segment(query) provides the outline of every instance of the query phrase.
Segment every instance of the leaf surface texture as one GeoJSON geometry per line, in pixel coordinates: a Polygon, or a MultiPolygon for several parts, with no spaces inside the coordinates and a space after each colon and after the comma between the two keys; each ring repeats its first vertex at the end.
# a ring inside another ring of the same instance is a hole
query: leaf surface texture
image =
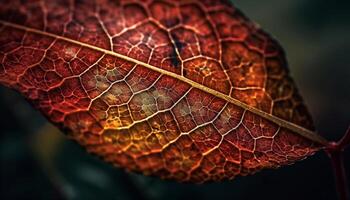
{"type": "Polygon", "coordinates": [[[283,51],[278,43],[229,3],[222,1],[101,1],[32,1],[4,0],[0,4],[0,82],[20,92],[52,122],[92,153],[96,154],[106,161],[129,170],[176,180],[196,182],[215,181],[253,173],[263,168],[273,168],[292,163],[312,154],[320,148],[319,139],[314,133],[312,120],[292,80],[288,74],[287,64],[283,51]]]}

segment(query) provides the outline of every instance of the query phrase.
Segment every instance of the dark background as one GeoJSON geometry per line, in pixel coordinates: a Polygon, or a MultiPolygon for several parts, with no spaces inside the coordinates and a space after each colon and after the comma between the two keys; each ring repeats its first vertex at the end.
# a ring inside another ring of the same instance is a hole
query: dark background
{"type": "MultiPolygon", "coordinates": [[[[286,166],[276,170],[265,170],[252,176],[236,178],[232,181],[199,185],[176,183],[124,172],[122,169],[116,169],[87,154],[82,148],[73,142],[66,139],[56,128],[51,125],[19,95],[13,91],[0,86],[0,123],[1,127],[0,152],[0,174],[1,184],[0,199],[72,199],[77,200],[100,199],[114,199],[131,200],[148,199],[153,200],[170,199],[277,199],[308,199],[327,200],[336,199],[336,191],[329,160],[324,152],[320,152],[313,156],[291,166],[286,166]]],[[[266,0],[262,1],[246,0],[233,0],[236,6],[270,33],[279,40],[287,53],[291,73],[301,92],[314,118],[315,123],[320,133],[329,140],[338,140],[350,124],[350,1],[346,0],[331,1],[323,0],[266,0]]],[[[350,153],[349,149],[345,152],[346,166],[350,174],[350,153]]]]}

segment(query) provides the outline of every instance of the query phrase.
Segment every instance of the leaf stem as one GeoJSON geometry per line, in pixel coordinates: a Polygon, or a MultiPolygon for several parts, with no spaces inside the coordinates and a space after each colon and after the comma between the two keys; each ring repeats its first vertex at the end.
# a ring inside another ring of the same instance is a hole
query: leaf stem
{"type": "Polygon", "coordinates": [[[327,154],[330,158],[331,160],[334,173],[339,200],[350,200],[350,196],[349,193],[346,173],[344,164],[344,160],[343,153],[345,149],[350,143],[350,126],[342,138],[342,139],[337,142],[329,142],[329,144],[326,148],[325,150],[327,154]]]}

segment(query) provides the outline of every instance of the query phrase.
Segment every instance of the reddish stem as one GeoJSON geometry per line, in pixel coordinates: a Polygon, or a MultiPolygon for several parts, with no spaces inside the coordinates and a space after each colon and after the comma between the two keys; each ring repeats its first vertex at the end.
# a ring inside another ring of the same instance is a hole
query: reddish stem
{"type": "Polygon", "coordinates": [[[339,197],[340,200],[350,200],[347,179],[344,163],[343,153],[345,148],[350,144],[350,127],[349,127],[342,139],[337,142],[330,142],[328,146],[325,150],[327,154],[330,158],[332,163],[333,168],[336,181],[336,184],[339,197]]]}

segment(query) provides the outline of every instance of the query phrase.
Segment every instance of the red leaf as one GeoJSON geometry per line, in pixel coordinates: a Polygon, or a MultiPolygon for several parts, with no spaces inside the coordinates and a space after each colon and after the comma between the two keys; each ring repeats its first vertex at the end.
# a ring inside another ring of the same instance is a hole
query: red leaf
{"type": "Polygon", "coordinates": [[[251,174],[263,168],[275,168],[302,159],[323,147],[325,141],[313,132],[312,120],[293,82],[289,76],[284,54],[278,43],[230,4],[217,1],[111,1],[78,1],[73,4],[69,1],[22,2],[18,0],[0,2],[0,82],[20,92],[51,121],[60,127],[89,151],[116,165],[130,170],[177,180],[199,182],[232,178],[238,175],[251,174]]]}

